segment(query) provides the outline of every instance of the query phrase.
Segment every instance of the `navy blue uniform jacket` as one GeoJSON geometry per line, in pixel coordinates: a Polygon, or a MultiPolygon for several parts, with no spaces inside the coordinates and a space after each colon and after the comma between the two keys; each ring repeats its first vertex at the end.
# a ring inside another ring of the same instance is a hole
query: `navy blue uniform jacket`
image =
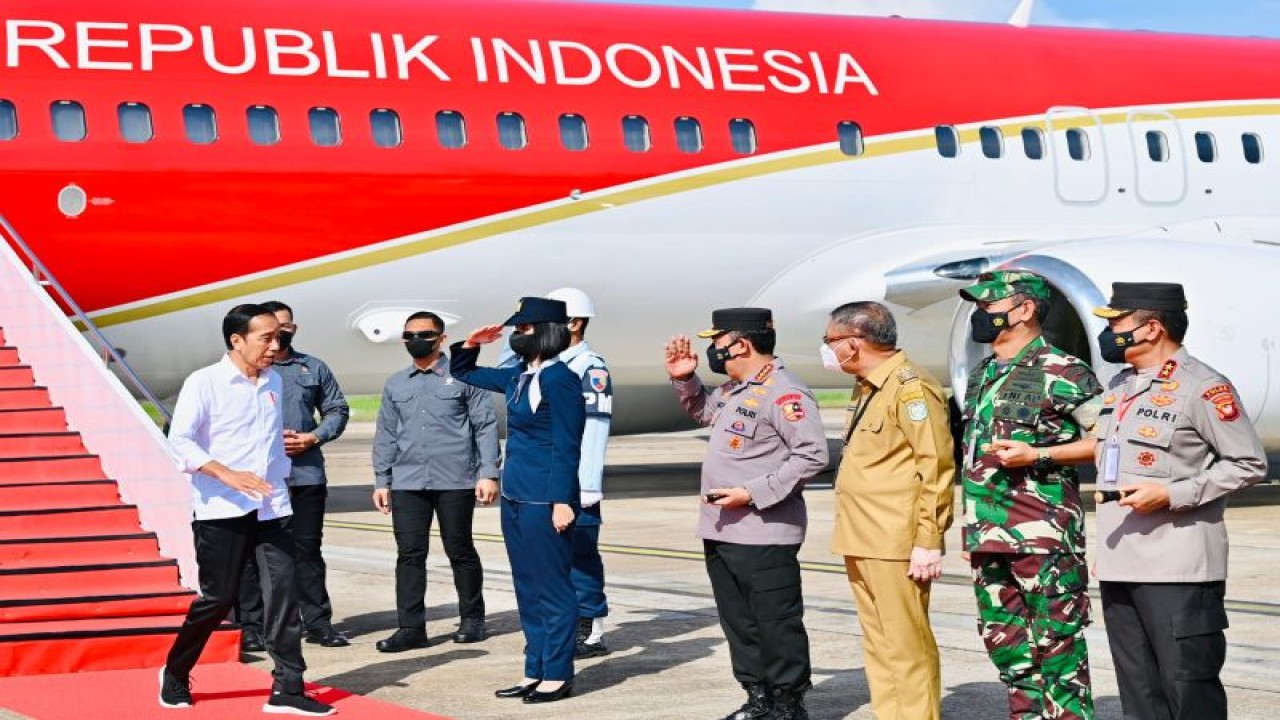
{"type": "Polygon", "coordinates": [[[450,371],[455,378],[470,385],[506,395],[508,437],[501,485],[503,497],[515,502],[580,504],[578,473],[586,414],[581,378],[562,362],[555,362],[544,367],[538,376],[542,400],[535,412],[531,407],[529,388],[517,393],[520,375],[526,370],[525,364],[507,368],[476,367],[480,348],[463,349],[461,342],[451,346],[450,371]]]}

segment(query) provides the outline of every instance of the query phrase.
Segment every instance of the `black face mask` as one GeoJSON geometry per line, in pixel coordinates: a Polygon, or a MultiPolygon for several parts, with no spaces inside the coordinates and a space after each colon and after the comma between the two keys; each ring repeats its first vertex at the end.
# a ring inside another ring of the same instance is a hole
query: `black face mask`
{"type": "Polygon", "coordinates": [[[290,351],[292,347],[292,343],[295,333],[293,332],[283,330],[278,333],[277,340],[280,353],[290,351]]]}
{"type": "Polygon", "coordinates": [[[998,338],[1001,332],[1014,326],[1009,320],[1009,312],[993,313],[979,308],[974,311],[970,318],[971,328],[971,339],[975,342],[982,344],[992,343],[998,338]]]}
{"type": "Polygon", "coordinates": [[[727,374],[726,363],[732,357],[730,349],[732,344],[723,348],[718,348],[713,343],[707,350],[708,367],[713,373],[720,374],[727,374]]]}
{"type": "Polygon", "coordinates": [[[1098,339],[1101,357],[1104,361],[1112,363],[1125,363],[1125,349],[1148,341],[1139,341],[1134,338],[1134,330],[1116,333],[1109,326],[1099,334],[1098,339]]]}
{"type": "Polygon", "coordinates": [[[426,358],[433,354],[438,346],[438,341],[434,341],[414,338],[405,342],[407,352],[415,359],[421,359],[426,358]]]}
{"type": "Polygon", "coordinates": [[[513,333],[510,337],[509,343],[512,350],[518,355],[527,363],[533,362],[536,358],[537,348],[534,334],[513,333]]]}

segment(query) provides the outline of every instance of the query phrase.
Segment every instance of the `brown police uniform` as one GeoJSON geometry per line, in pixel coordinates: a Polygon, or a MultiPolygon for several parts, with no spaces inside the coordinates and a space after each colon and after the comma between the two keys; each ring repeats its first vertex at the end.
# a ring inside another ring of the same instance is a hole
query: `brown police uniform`
{"type": "MultiPolygon", "coordinates": [[[[1181,348],[1162,366],[1139,371],[1129,366],[1111,381],[1096,431],[1099,491],[1111,491],[1147,481],[1168,486],[1170,507],[1145,515],[1105,498],[1097,507],[1098,541],[1096,571],[1125,717],[1137,720],[1214,720],[1227,718],[1226,696],[1219,676],[1225,657],[1227,619],[1224,604],[1228,543],[1224,519],[1227,494],[1264,480],[1267,466],[1263,447],[1229,380],[1181,348]]],[[[1135,309],[1180,310],[1187,306],[1181,285],[1158,283],[1117,283],[1110,305],[1094,312],[1103,317],[1119,317],[1135,309]]]]}
{"type": "Polygon", "coordinates": [[[864,638],[866,670],[874,714],[880,720],[929,720],[939,718],[941,685],[938,650],[928,619],[930,582],[918,583],[907,576],[912,548],[943,549],[943,535],[952,523],[955,465],[945,396],[939,383],[899,351],[858,382],[846,424],[847,441],[836,482],[836,509],[833,550],[845,556],[848,578],[855,597],[864,638]]]}
{"type": "MultiPolygon", "coordinates": [[[[750,380],[729,382],[710,392],[696,375],[684,381],[672,381],[684,410],[698,423],[712,430],[702,468],[701,490],[704,495],[718,488],[746,487],[752,496],[751,506],[727,508],[702,504],[697,534],[704,540],[707,567],[723,629],[728,640],[735,678],[746,687],[763,687],[799,696],[809,687],[810,669],[808,638],[803,625],[803,602],[798,552],[808,525],[802,489],[806,480],[826,468],[828,455],[821,419],[811,391],[776,358],[750,380]]],[[[773,327],[768,309],[742,308],[714,312],[714,329],[701,334],[708,338],[729,330],[763,330],[773,327]]]]}

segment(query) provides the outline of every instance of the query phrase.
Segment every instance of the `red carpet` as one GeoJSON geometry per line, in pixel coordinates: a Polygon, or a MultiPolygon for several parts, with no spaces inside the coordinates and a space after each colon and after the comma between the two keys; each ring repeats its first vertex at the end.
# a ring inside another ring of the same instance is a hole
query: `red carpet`
{"type": "MultiPolygon", "coordinates": [[[[219,720],[266,717],[261,710],[272,681],[267,672],[236,663],[220,663],[198,666],[193,674],[194,707],[187,709],[165,709],[158,706],[158,668],[2,678],[0,682],[0,707],[37,720],[219,720]]],[[[331,688],[311,685],[310,689],[318,700],[334,705],[338,711],[334,717],[367,720],[445,720],[440,716],[416,711],[331,688]]]]}

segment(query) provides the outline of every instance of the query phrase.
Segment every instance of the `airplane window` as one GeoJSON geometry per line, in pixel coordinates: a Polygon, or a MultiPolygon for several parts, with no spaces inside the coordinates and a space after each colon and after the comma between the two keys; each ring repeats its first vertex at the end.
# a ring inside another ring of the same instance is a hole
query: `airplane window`
{"type": "Polygon", "coordinates": [[[1147,131],[1146,136],[1148,154],[1151,160],[1155,162],[1167,162],[1170,157],[1170,153],[1167,138],[1164,132],[1158,131],[1147,131]]]}
{"type": "Polygon", "coordinates": [[[935,128],[935,135],[938,152],[942,157],[949,158],[954,158],[958,156],[960,151],[960,144],[958,132],[954,126],[944,125],[940,125],[935,128]]]}
{"type": "Polygon", "coordinates": [[[858,123],[850,121],[842,121],[837,124],[837,131],[841,153],[850,156],[861,156],[865,150],[864,140],[862,128],[858,123]]]}
{"type": "Polygon", "coordinates": [[[703,148],[703,139],[700,124],[697,119],[682,115],[675,120],[675,126],[677,141],[677,148],[680,152],[693,154],[701,152],[703,148]]]}
{"type": "Polygon", "coordinates": [[[1021,136],[1026,157],[1033,160],[1041,160],[1044,156],[1044,136],[1042,130],[1036,127],[1024,127],[1021,132],[1021,136]]]}
{"type": "Polygon", "coordinates": [[[627,149],[633,152],[648,152],[651,148],[651,138],[649,124],[645,118],[635,115],[627,115],[622,118],[624,142],[627,149]]]}
{"type": "Polygon", "coordinates": [[[464,147],[467,142],[467,138],[464,119],[460,112],[446,110],[436,113],[437,136],[440,143],[446,149],[458,149],[464,147]]]}
{"type": "Polygon", "coordinates": [[[729,127],[732,146],[735,153],[747,155],[754,154],[757,149],[757,139],[754,124],[749,120],[741,118],[730,119],[729,127]]]}
{"type": "Polygon", "coordinates": [[[997,127],[982,127],[979,132],[982,151],[985,157],[991,159],[997,159],[1003,157],[1004,147],[1004,137],[1001,129],[997,127]]]}
{"type": "Polygon", "coordinates": [[[1089,159],[1090,155],[1089,138],[1086,132],[1080,128],[1071,128],[1066,131],[1066,138],[1070,159],[1078,161],[1084,161],[1089,159]]]}
{"type": "Polygon", "coordinates": [[[340,118],[336,110],[324,107],[316,107],[309,110],[308,115],[311,138],[315,145],[323,147],[334,147],[340,145],[342,141],[340,118]]]}
{"type": "Polygon", "coordinates": [[[135,143],[145,143],[153,139],[154,133],[151,112],[146,104],[127,102],[118,105],[118,119],[121,136],[126,142],[135,143]]]}
{"type": "Polygon", "coordinates": [[[500,145],[505,148],[511,150],[517,150],[524,149],[528,143],[527,129],[523,117],[517,113],[503,112],[498,115],[497,121],[500,145]]]}
{"type": "Polygon", "coordinates": [[[5,141],[14,139],[18,133],[18,126],[16,108],[11,101],[0,99],[0,141],[5,141]]]}
{"type": "Polygon", "coordinates": [[[1242,135],[1242,141],[1244,156],[1247,162],[1251,164],[1258,164],[1262,162],[1263,156],[1262,142],[1260,135],[1253,133],[1246,133],[1242,135]]]}
{"type": "Polygon", "coordinates": [[[72,101],[55,101],[51,106],[51,117],[53,129],[56,137],[62,141],[74,142],[84,140],[87,134],[87,129],[84,108],[80,103],[72,101]]]}
{"type": "Polygon", "coordinates": [[[187,104],[183,110],[184,124],[187,138],[190,142],[198,144],[212,144],[217,138],[217,129],[215,113],[211,106],[200,104],[187,104]]]}
{"type": "Polygon", "coordinates": [[[380,147],[391,148],[400,146],[403,141],[402,126],[398,113],[389,109],[374,109],[370,114],[371,129],[374,142],[380,147]]]}
{"type": "Polygon", "coordinates": [[[585,151],[588,147],[588,137],[586,120],[580,115],[574,114],[565,114],[560,116],[559,121],[560,138],[565,149],[572,151],[585,151]]]}
{"type": "Polygon", "coordinates": [[[272,107],[260,105],[255,105],[247,108],[247,117],[249,133],[252,141],[259,145],[271,145],[279,143],[281,138],[277,111],[272,107]]]}
{"type": "Polygon", "coordinates": [[[1200,160],[1207,163],[1215,162],[1217,158],[1217,150],[1215,136],[1210,132],[1197,132],[1195,135],[1195,141],[1197,150],[1197,154],[1200,160]]]}

